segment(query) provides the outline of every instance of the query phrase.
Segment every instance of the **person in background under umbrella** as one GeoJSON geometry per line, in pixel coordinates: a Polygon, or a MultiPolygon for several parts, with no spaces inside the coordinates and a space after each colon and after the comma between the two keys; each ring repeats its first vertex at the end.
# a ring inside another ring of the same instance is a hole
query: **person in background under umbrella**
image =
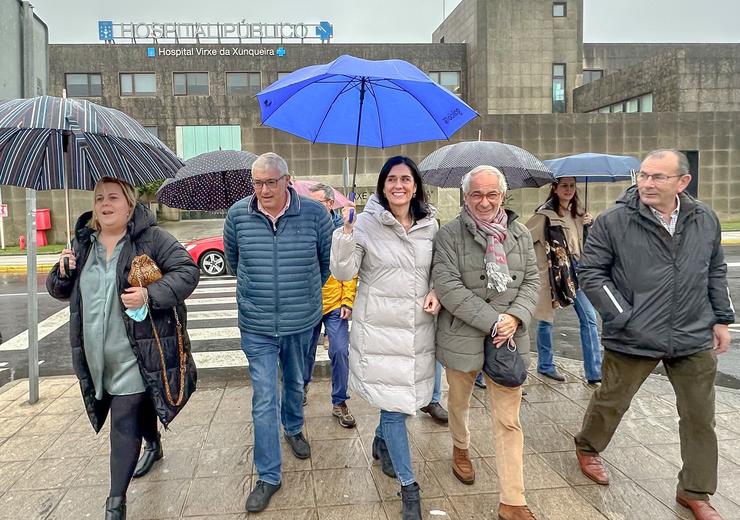
{"type": "MultiPolygon", "coordinates": [[[[323,323],[329,342],[328,352],[332,371],[332,414],[343,428],[352,428],[357,424],[346,403],[349,398],[347,391],[349,368],[349,327],[348,322],[352,315],[352,308],[356,291],[357,278],[342,283],[331,275],[322,288],[323,303],[322,318],[316,327],[304,363],[304,407],[307,403],[308,385],[311,380],[316,357],[316,350],[323,323]]],[[[332,187],[320,182],[309,188],[309,196],[323,205],[329,211],[335,230],[343,226],[341,214],[333,210],[334,200],[334,191],[332,187]]]]}
{"type": "Polygon", "coordinates": [[[381,409],[372,449],[373,458],[380,459],[384,474],[398,479],[401,485],[402,513],[404,520],[421,520],[420,491],[412,467],[406,419],[430,401],[434,385],[434,317],[439,310],[439,303],[430,282],[433,241],[439,227],[434,217],[436,210],[428,204],[417,165],[408,157],[396,156],[387,160],[380,172],[375,193],[368,200],[364,211],[358,215],[356,224],[349,220],[351,207],[345,207],[344,228],[335,230],[332,243],[331,272],[339,280],[350,280],[360,273],[350,345],[350,386],[357,395],[381,409]]]}
{"type": "Polygon", "coordinates": [[[186,329],[181,330],[186,357],[184,400],[177,406],[166,400],[163,384],[168,384],[174,397],[180,389],[180,370],[172,370],[174,381],[162,382],[160,359],[149,319],[130,318],[137,308],[151,314],[159,332],[159,339],[168,359],[178,359],[178,339],[171,307],[176,307],[180,323],[186,324],[185,300],[198,285],[199,270],[183,246],[171,235],[157,226],[155,217],[145,206],[136,203],[136,190],[124,181],[104,176],[94,187],[94,211],[83,214],[78,220],[72,249],[65,249],[47,278],[46,287],[52,297],[70,302],[70,338],[74,367],[79,379],[83,398],[93,428],[99,432],[111,410],[110,492],[106,504],[106,520],[124,520],[126,516],[126,492],[136,467],[137,476],[144,476],[163,455],[157,425],[157,416],[165,426],[172,421],[195,389],[196,373],[186,329]],[[128,277],[134,255],[147,254],[161,270],[162,278],[142,289],[129,286],[128,277]],[[142,436],[146,441],[145,453],[137,468],[142,436]],[[69,260],[70,272],[65,271],[64,258],[69,260]]]}
{"type": "MultiPolygon", "coordinates": [[[[529,339],[527,329],[535,307],[539,283],[532,240],[526,226],[518,221],[516,214],[501,207],[507,188],[506,177],[493,166],[483,165],[474,168],[462,178],[462,187],[465,204],[459,216],[442,227],[436,239],[432,276],[433,283],[443,307],[437,322],[436,355],[445,367],[449,390],[448,403],[453,450],[452,471],[462,483],[472,485],[475,481],[475,469],[469,455],[470,432],[468,426],[470,401],[477,375],[484,365],[484,343],[487,335],[492,335],[496,348],[508,348],[507,342],[513,339],[526,366],[529,362],[529,339]]],[[[498,520],[535,520],[526,504],[523,471],[524,438],[519,418],[523,387],[512,388],[500,385],[485,375],[490,404],[496,453],[496,468],[501,487],[498,520]]]]}
{"type": "Polygon", "coordinates": [[[270,151],[260,156],[251,166],[255,195],[244,198],[229,209],[224,226],[224,248],[227,261],[237,276],[237,295],[241,346],[248,360],[253,391],[252,410],[254,437],[253,456],[258,478],[246,502],[247,512],[258,512],[265,509],[282,484],[280,433],[280,421],[283,427],[283,435],[297,459],[306,459],[311,457],[310,446],[303,433],[304,417],[302,404],[304,357],[309,348],[314,329],[322,316],[322,288],[329,276],[332,223],[327,211],[316,201],[298,195],[290,186],[290,176],[285,159],[270,151]],[[282,369],[282,399],[278,400],[280,392],[278,366],[282,369]]]}
{"type": "Polygon", "coordinates": [[[581,207],[574,177],[560,177],[552,186],[546,202],[539,207],[527,223],[535,246],[541,283],[538,302],[534,317],[537,322],[538,373],[557,381],[565,381],[565,376],[558,371],[553,361],[553,347],[552,332],[555,308],[573,305],[580,323],[580,336],[585,376],[589,384],[594,385],[601,381],[601,367],[602,359],[597,318],[594,308],[583,291],[579,288],[575,270],[583,249],[584,237],[584,226],[592,224],[592,216],[581,207]]]}

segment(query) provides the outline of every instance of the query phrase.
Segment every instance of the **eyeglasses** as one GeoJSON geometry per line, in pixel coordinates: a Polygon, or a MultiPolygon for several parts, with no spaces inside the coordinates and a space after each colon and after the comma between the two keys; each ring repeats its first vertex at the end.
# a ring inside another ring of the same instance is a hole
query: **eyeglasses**
{"type": "Polygon", "coordinates": [[[660,174],[648,174],[644,172],[639,172],[637,175],[637,181],[645,182],[649,180],[653,180],[657,184],[662,184],[666,183],[669,179],[681,177],[685,174],[672,175],[660,174]]]}
{"type": "Polygon", "coordinates": [[[258,180],[253,180],[253,185],[256,191],[260,191],[263,186],[267,186],[271,190],[276,188],[279,180],[285,177],[284,175],[274,179],[269,179],[264,181],[258,180]]]}
{"type": "Polygon", "coordinates": [[[494,203],[498,201],[502,194],[498,192],[490,192],[485,194],[478,192],[473,192],[467,195],[474,203],[480,203],[485,197],[489,202],[494,203]]]}

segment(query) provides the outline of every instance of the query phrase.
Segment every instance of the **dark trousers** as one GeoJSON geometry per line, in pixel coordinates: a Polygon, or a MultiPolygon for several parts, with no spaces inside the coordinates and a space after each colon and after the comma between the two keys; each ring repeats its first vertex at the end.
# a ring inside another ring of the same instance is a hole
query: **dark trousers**
{"type": "Polygon", "coordinates": [[[138,460],[142,441],[142,437],[149,442],[158,440],[157,417],[153,404],[145,392],[128,395],[104,396],[110,400],[111,424],[110,443],[111,447],[110,456],[110,488],[109,497],[125,496],[138,460]]]}
{"type": "MultiPolygon", "coordinates": [[[[662,359],[666,372],[675,392],[679,421],[680,446],[683,466],[678,476],[679,481],[677,491],[691,499],[705,500],[716,491],[717,481],[718,448],[715,430],[715,394],[714,385],[717,367],[717,358],[712,350],[705,350],[688,356],[662,359]]],[[[602,370],[602,384],[594,393],[585,414],[581,431],[575,438],[578,449],[587,452],[601,452],[607,447],[633,397],[642,384],[661,360],[627,355],[607,350],[604,355],[602,370]]]]}

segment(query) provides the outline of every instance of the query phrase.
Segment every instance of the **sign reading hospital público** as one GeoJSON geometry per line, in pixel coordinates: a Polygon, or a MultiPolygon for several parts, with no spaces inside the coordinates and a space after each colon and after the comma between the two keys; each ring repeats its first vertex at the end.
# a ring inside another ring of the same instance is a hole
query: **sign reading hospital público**
{"type": "Polygon", "coordinates": [[[243,21],[232,23],[202,23],[198,22],[182,23],[138,23],[134,22],[116,23],[109,21],[98,21],[99,40],[108,42],[127,41],[134,43],[141,41],[182,43],[194,41],[199,43],[228,41],[241,42],[245,40],[273,41],[296,40],[319,40],[323,43],[329,43],[333,35],[333,27],[328,21],[322,21],[317,24],[279,22],[275,23],[252,23],[243,21]]]}

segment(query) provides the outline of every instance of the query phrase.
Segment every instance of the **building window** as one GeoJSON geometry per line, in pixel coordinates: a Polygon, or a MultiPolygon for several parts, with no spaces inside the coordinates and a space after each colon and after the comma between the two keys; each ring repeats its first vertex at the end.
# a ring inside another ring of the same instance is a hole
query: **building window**
{"type": "Polygon", "coordinates": [[[583,69],[583,86],[593,81],[601,79],[604,75],[604,71],[600,69],[583,69]]]}
{"type": "Polygon", "coordinates": [[[67,73],[65,77],[67,96],[72,97],[98,97],[102,96],[102,85],[101,74],[97,73],[67,73]]]}
{"type": "Polygon", "coordinates": [[[144,126],[145,131],[146,130],[155,137],[159,138],[158,137],[158,127],[156,126],[144,126]]]}
{"type": "Polygon", "coordinates": [[[230,95],[254,95],[258,93],[261,87],[261,76],[259,72],[226,72],[226,93],[230,95]]]}
{"type": "Polygon", "coordinates": [[[641,111],[638,109],[640,108],[639,103],[639,98],[632,98],[634,99],[627,100],[625,103],[625,112],[633,113],[641,111]]]}
{"type": "Polygon", "coordinates": [[[553,2],[552,17],[567,17],[567,2],[553,2]]]}
{"type": "Polygon", "coordinates": [[[209,91],[208,72],[186,72],[184,73],[173,73],[173,87],[175,96],[196,95],[208,95],[209,91]]]}
{"type": "Polygon", "coordinates": [[[293,72],[285,71],[279,71],[277,74],[277,79],[280,80],[286,77],[293,72]]]}
{"type": "Polygon", "coordinates": [[[433,71],[428,74],[433,81],[446,88],[456,95],[461,96],[461,73],[458,71],[433,71]]]}
{"type": "Polygon", "coordinates": [[[553,64],[552,75],[552,113],[566,113],[566,96],[565,92],[566,80],[566,65],[561,63],[559,64],[553,64]]]}
{"type": "Polygon", "coordinates": [[[640,97],[640,112],[653,112],[653,97],[652,93],[644,95],[640,97]]]}
{"type": "Polygon", "coordinates": [[[120,79],[120,86],[121,96],[151,96],[156,95],[156,77],[155,73],[121,73],[119,77],[120,79]]]}

